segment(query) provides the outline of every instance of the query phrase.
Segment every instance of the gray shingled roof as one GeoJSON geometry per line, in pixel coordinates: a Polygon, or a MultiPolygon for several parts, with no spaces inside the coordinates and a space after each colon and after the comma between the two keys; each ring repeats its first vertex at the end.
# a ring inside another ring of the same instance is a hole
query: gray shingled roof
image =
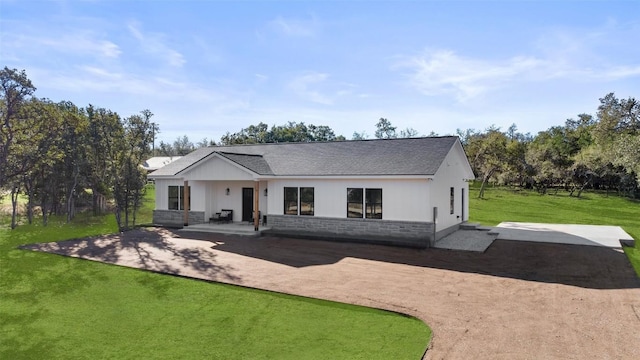
{"type": "Polygon", "coordinates": [[[360,175],[434,175],[458,138],[453,136],[403,139],[373,140],[331,142],[287,143],[223,146],[216,146],[199,149],[169,164],[153,173],[151,177],[160,177],[173,176],[199,163],[215,153],[260,175],[293,176],[337,176],[360,175]]]}

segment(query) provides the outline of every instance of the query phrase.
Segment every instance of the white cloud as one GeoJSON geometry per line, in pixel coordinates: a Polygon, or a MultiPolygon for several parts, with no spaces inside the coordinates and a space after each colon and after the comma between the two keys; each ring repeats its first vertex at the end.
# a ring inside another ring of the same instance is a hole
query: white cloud
{"type": "Polygon", "coordinates": [[[370,95],[356,93],[357,85],[346,82],[332,80],[328,73],[317,72],[310,72],[294,77],[287,85],[288,89],[292,91],[299,97],[305,100],[324,105],[333,105],[340,100],[351,97],[351,99],[368,97],[370,95]]]}
{"type": "Polygon", "coordinates": [[[78,55],[89,55],[98,58],[102,57],[111,58],[118,58],[122,52],[118,45],[110,41],[102,39],[98,39],[96,35],[89,32],[78,31],[71,34],[53,34],[49,33],[45,35],[31,35],[27,33],[3,33],[3,46],[9,49],[17,50],[21,49],[35,52],[48,53],[61,53],[67,55],[71,54],[78,55]]]}
{"type": "Polygon", "coordinates": [[[295,92],[300,97],[313,102],[321,104],[329,105],[333,103],[333,100],[329,97],[320,93],[320,92],[311,88],[328,80],[329,74],[313,72],[296,77],[288,84],[289,88],[295,92]]]}
{"type": "Polygon", "coordinates": [[[513,56],[500,59],[491,59],[486,56],[478,57],[463,56],[450,49],[429,49],[417,54],[399,56],[391,68],[404,72],[410,85],[425,95],[451,95],[461,102],[479,97],[500,88],[516,89],[528,83],[542,83],[555,80],[565,80],[570,83],[601,83],[617,81],[640,76],[640,47],[631,45],[630,39],[636,40],[640,34],[640,23],[620,23],[610,19],[603,24],[585,28],[575,28],[563,26],[555,26],[544,29],[538,35],[526,48],[513,56]]]}
{"type": "Polygon", "coordinates": [[[636,76],[640,76],[640,64],[635,66],[618,66],[610,68],[603,72],[599,74],[594,74],[594,76],[598,76],[603,79],[610,80],[615,80],[630,77],[636,76]]]}
{"type": "Polygon", "coordinates": [[[392,67],[396,69],[408,69],[410,84],[426,95],[452,94],[460,101],[481,95],[490,90],[501,86],[506,83],[543,65],[543,61],[534,58],[524,57],[515,57],[505,61],[495,62],[477,59],[460,57],[450,50],[437,50],[433,51],[426,51],[420,55],[404,57],[392,67]]]}
{"type": "Polygon", "coordinates": [[[158,56],[172,66],[177,67],[182,67],[186,61],[181,53],[173,49],[166,45],[162,35],[157,33],[148,33],[146,34],[141,31],[138,24],[131,21],[127,27],[132,36],[139,41],[144,51],[151,55],[158,56]]]}
{"type": "Polygon", "coordinates": [[[391,67],[395,70],[405,70],[410,85],[426,95],[452,95],[461,102],[481,96],[496,89],[506,87],[513,87],[524,82],[542,82],[557,79],[565,79],[580,82],[602,82],[614,81],[636,76],[640,76],[640,64],[628,65],[613,65],[608,63],[595,61],[585,64],[580,62],[579,57],[573,61],[566,56],[550,57],[518,56],[503,60],[492,60],[462,57],[450,50],[431,50],[415,56],[404,56],[391,67]]]}
{"type": "Polygon", "coordinates": [[[287,36],[296,37],[310,37],[316,35],[320,29],[320,25],[316,18],[312,16],[310,19],[288,19],[280,16],[268,23],[268,27],[277,32],[287,36]]]}

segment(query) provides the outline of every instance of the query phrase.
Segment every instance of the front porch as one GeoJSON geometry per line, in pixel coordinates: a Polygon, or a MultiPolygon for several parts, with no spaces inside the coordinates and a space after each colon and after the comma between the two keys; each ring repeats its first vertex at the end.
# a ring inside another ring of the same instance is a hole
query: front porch
{"type": "Polygon", "coordinates": [[[261,236],[262,232],[271,229],[271,228],[260,223],[257,232],[254,228],[254,224],[249,222],[235,222],[231,223],[207,223],[188,225],[177,231],[180,232],[203,232],[210,233],[227,234],[249,236],[261,236]]]}

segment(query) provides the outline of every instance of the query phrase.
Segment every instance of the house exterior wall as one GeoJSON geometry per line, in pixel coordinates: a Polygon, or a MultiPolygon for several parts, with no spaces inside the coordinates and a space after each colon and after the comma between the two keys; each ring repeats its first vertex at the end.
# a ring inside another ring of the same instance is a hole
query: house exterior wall
{"type": "MultiPolygon", "coordinates": [[[[438,171],[432,183],[431,191],[432,207],[438,207],[436,226],[436,230],[440,234],[435,238],[439,238],[447,234],[447,232],[441,232],[448,229],[455,230],[459,224],[468,219],[468,184],[464,179],[470,175],[465,172],[466,157],[460,148],[453,147],[446,157],[438,171]],[[454,210],[452,215],[450,211],[450,188],[454,187],[454,210]],[[464,202],[464,211],[462,201],[462,191],[465,191],[464,202]]],[[[433,208],[431,208],[430,213],[433,217],[433,208]]]]}
{"type": "Polygon", "coordinates": [[[268,215],[284,215],[284,187],[314,187],[314,216],[330,218],[347,218],[347,188],[382,188],[383,220],[408,221],[426,222],[430,221],[429,214],[430,214],[429,197],[430,180],[426,178],[405,179],[328,179],[314,178],[316,179],[275,179],[269,181],[269,196],[268,215]]]}
{"type": "Polygon", "coordinates": [[[302,237],[317,237],[325,239],[360,241],[415,247],[427,247],[433,237],[433,224],[428,217],[429,211],[431,180],[425,178],[403,179],[319,179],[282,179],[270,180],[269,196],[268,225],[274,234],[290,235],[302,237]],[[361,219],[347,218],[347,188],[382,188],[382,219],[361,219]],[[284,215],[284,187],[314,187],[314,216],[284,215]]]}
{"type": "Polygon", "coordinates": [[[162,210],[168,210],[168,186],[183,186],[185,181],[178,179],[155,179],[155,189],[156,195],[155,204],[155,209],[162,210]]]}

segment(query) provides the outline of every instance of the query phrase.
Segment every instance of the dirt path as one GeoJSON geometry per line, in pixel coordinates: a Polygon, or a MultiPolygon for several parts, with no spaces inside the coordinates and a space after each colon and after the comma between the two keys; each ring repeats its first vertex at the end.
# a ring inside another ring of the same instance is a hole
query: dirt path
{"type": "Polygon", "coordinates": [[[165,229],[131,231],[123,235],[27,246],[33,250],[47,251],[94,260],[289,293],[393,310],[416,316],[432,326],[434,337],[426,359],[640,359],[640,283],[623,253],[596,247],[506,241],[497,241],[483,254],[430,249],[420,250],[367,245],[266,237],[255,238],[193,233],[181,238],[165,229]]]}

